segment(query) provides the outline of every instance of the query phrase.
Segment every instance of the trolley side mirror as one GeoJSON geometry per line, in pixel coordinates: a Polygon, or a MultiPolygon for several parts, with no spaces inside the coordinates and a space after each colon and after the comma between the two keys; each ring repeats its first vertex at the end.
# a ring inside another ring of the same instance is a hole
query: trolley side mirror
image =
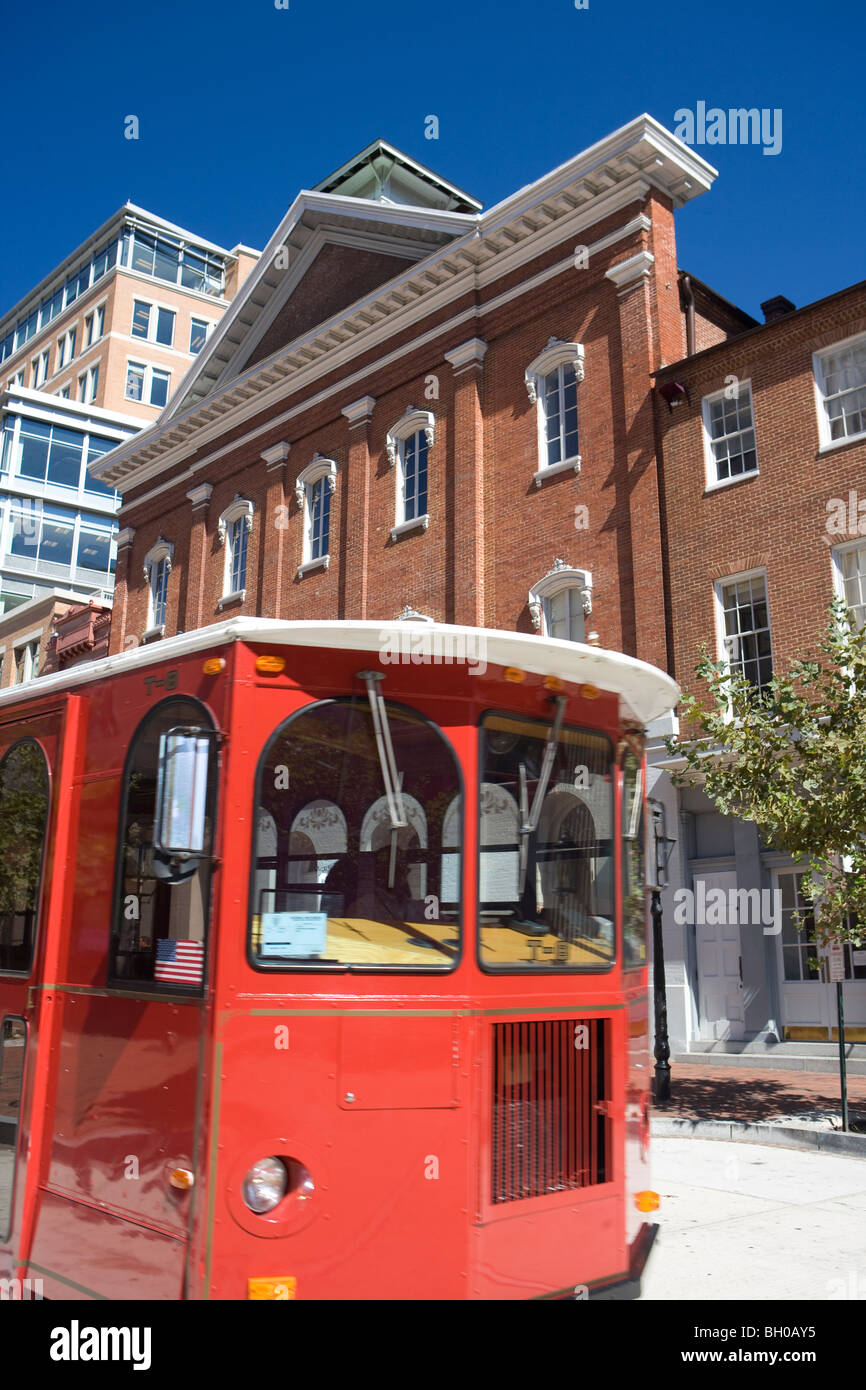
{"type": "Polygon", "coordinates": [[[154,849],[173,858],[209,858],[208,793],[218,737],[213,730],[178,727],[165,732],[160,738],[155,819],[153,837],[154,849]]]}

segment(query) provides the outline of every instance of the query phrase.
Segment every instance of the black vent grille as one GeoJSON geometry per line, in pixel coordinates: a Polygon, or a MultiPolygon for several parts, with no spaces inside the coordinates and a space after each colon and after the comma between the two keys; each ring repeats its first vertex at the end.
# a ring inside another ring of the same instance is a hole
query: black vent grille
{"type": "Polygon", "coordinates": [[[608,1180],[610,1141],[609,1067],[610,1019],[527,1020],[493,1025],[492,1203],[497,1204],[599,1184],[608,1180]]]}

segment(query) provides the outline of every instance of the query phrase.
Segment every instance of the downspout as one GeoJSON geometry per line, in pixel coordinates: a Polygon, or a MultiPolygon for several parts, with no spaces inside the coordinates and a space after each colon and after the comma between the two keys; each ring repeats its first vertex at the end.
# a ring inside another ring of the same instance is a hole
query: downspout
{"type": "Polygon", "coordinates": [[[686,339],[686,355],[691,356],[695,354],[695,299],[689,275],[683,274],[681,284],[686,301],[686,339]]]}

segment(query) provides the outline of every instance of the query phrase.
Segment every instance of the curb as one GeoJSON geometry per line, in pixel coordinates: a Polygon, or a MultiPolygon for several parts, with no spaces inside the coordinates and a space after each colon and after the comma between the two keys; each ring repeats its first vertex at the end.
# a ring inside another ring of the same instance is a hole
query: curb
{"type": "Polygon", "coordinates": [[[651,1119],[650,1132],[653,1137],[687,1137],[709,1140],[722,1140],[839,1154],[866,1159],[866,1136],[836,1131],[756,1124],[739,1121],[696,1120],[661,1117],[651,1119]]]}

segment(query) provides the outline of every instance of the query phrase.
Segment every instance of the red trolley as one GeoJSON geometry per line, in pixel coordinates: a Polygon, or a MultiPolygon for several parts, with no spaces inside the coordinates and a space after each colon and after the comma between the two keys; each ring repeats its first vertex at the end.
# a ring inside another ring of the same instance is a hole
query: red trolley
{"type": "Polygon", "coordinates": [[[644,839],[644,730],[678,695],[667,675],[629,657],[563,641],[423,622],[290,622],[241,618],[39,680],[0,695],[0,1279],[38,1281],[48,1299],[503,1299],[634,1294],[653,1232],[647,1166],[649,1072],[644,839]]]}

